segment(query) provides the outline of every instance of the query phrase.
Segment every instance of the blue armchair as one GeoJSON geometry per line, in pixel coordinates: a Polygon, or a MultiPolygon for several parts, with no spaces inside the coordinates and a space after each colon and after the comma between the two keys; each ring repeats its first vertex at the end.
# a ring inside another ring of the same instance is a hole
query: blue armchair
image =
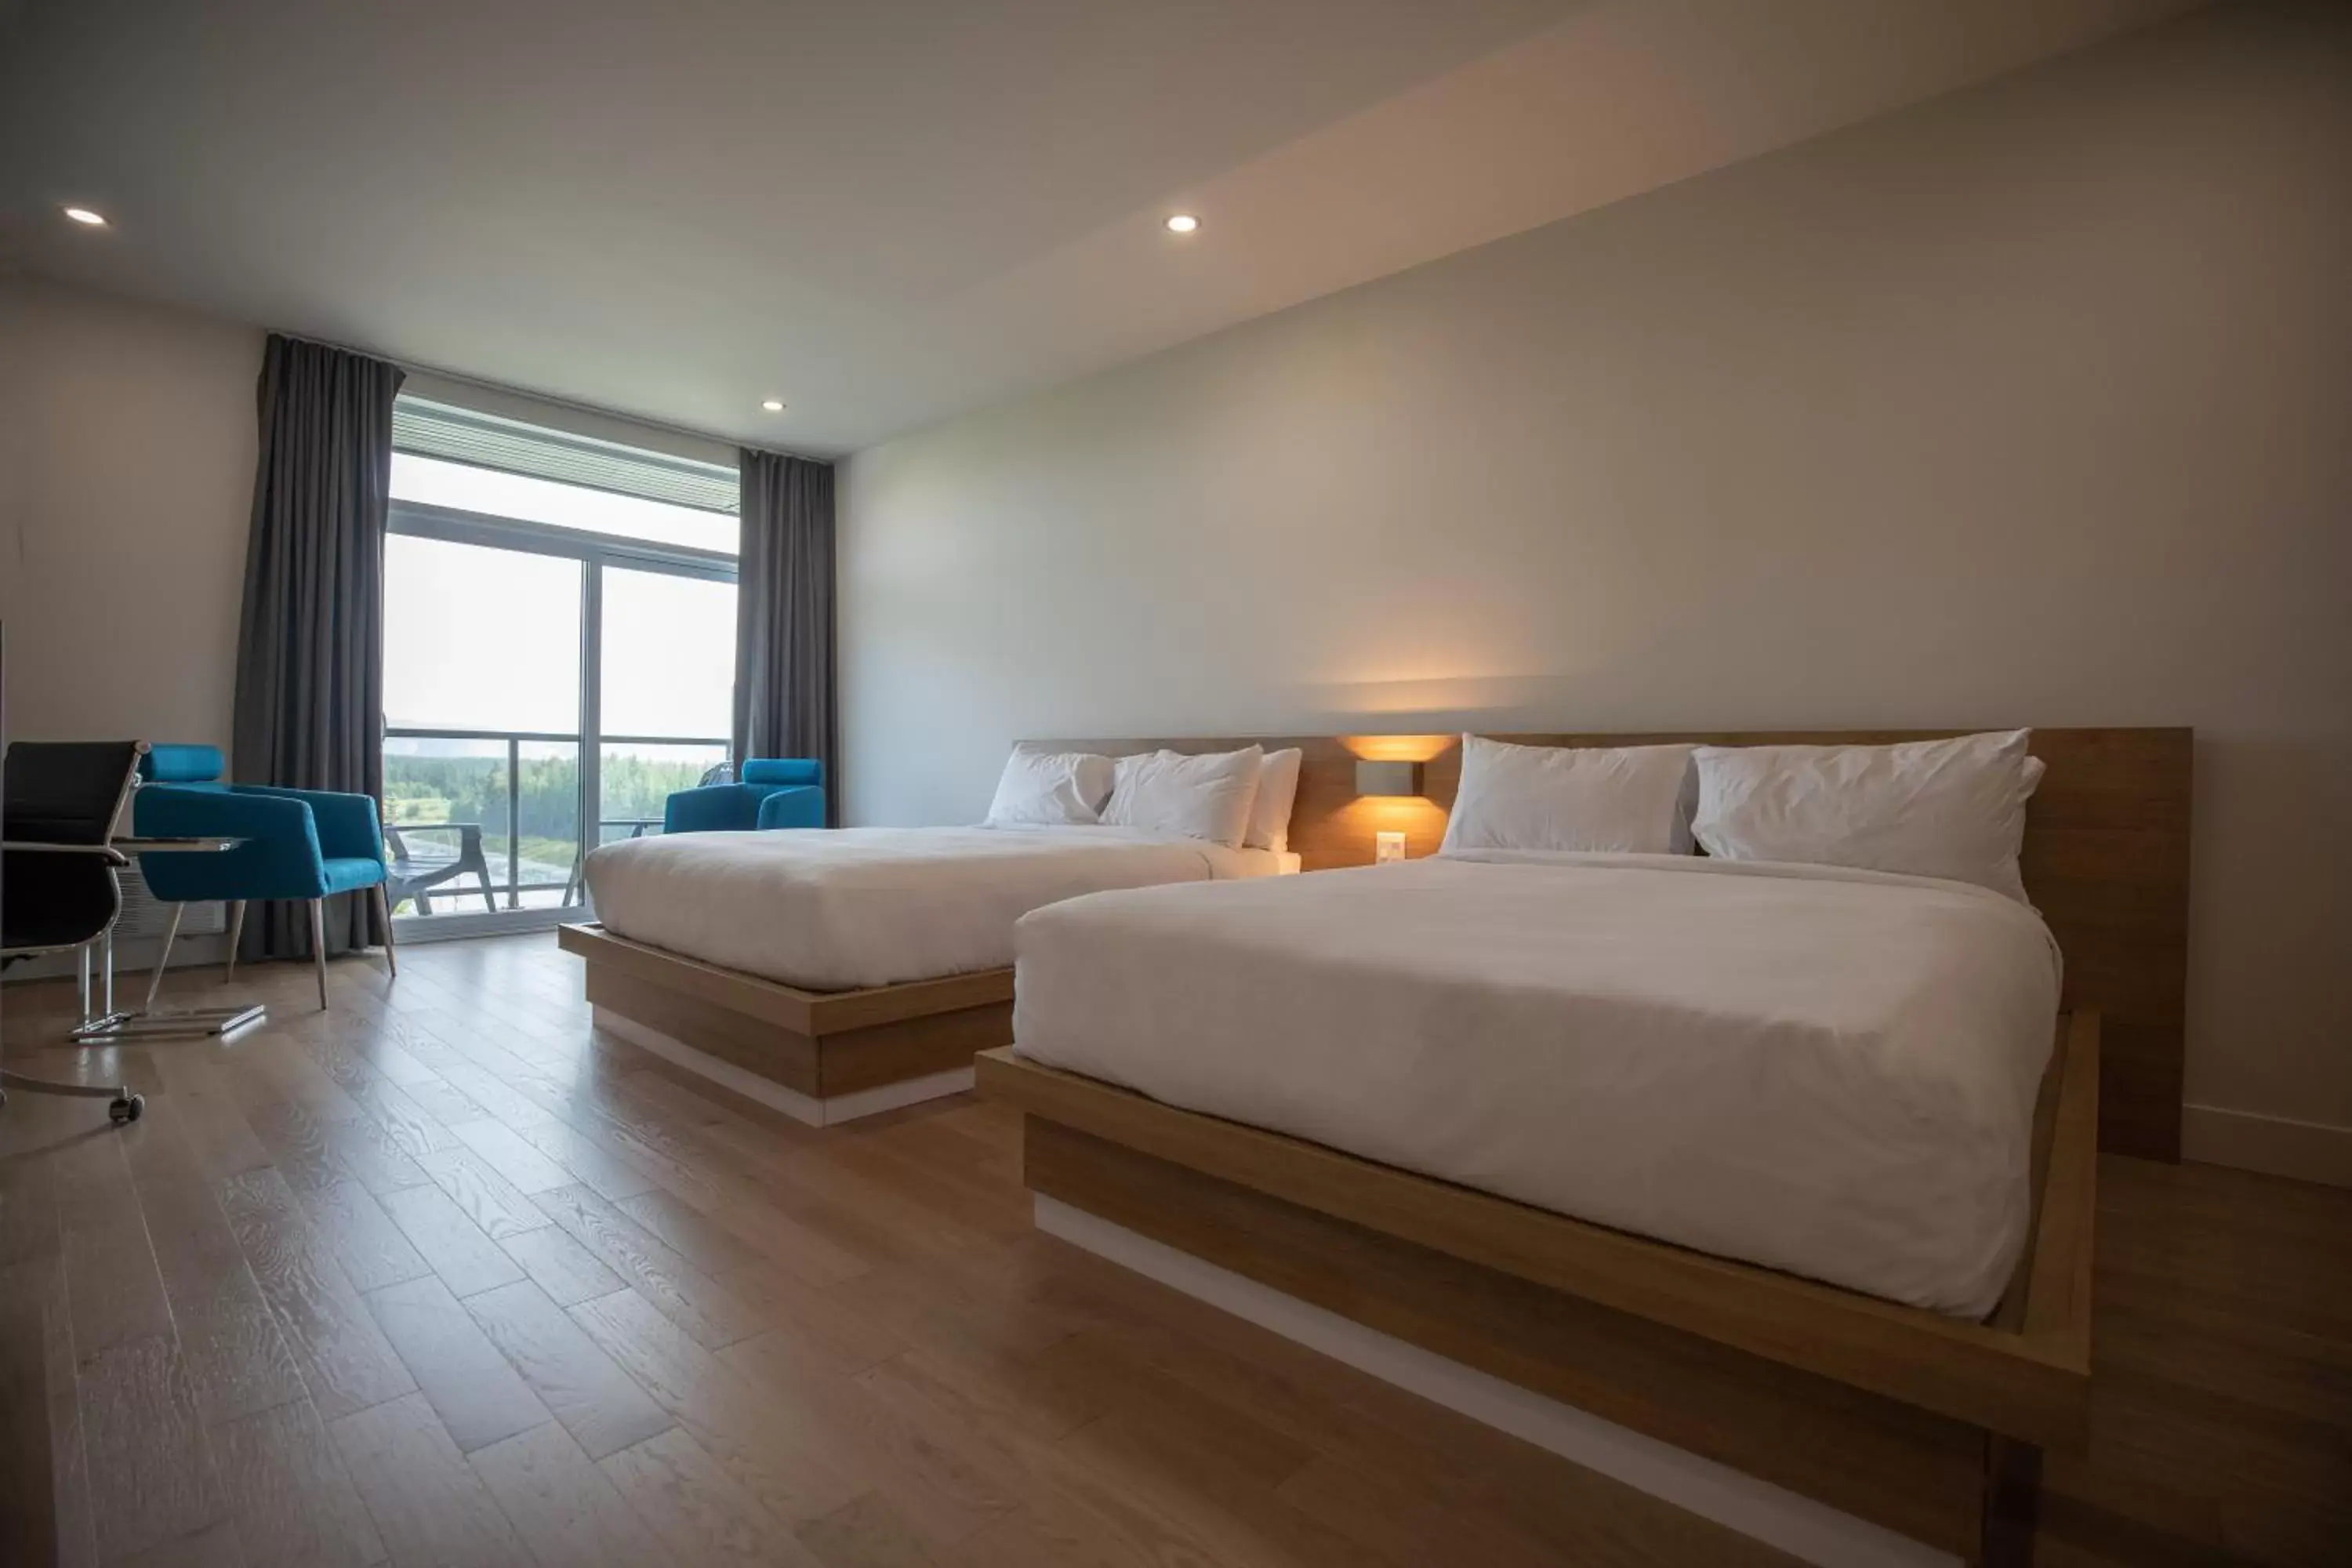
{"type": "Polygon", "coordinates": [[[158,744],[142,761],[142,785],[133,794],[133,831],[142,837],[236,837],[246,841],[223,852],[148,852],[140,856],[142,875],[152,895],[175,906],[148,997],[152,1007],[186,901],[222,900],[230,908],[229,962],[232,973],[248,900],[307,900],[320,1006],[327,1007],[323,900],[331,895],[371,889],[386,934],[386,964],[396,976],[385,893],[384,844],[375,801],[364,795],[225,784],[221,751],[213,746],[158,744]]]}
{"type": "Polygon", "coordinates": [[[823,762],[814,759],[751,759],[741,764],[737,784],[707,785],[672,793],[666,802],[664,833],[789,828],[821,828],[825,826],[826,809],[823,762]]]}

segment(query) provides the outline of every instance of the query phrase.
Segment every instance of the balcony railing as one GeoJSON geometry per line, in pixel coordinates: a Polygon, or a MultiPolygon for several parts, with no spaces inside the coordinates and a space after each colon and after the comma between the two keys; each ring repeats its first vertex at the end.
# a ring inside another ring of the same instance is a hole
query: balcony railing
{"type": "Polygon", "coordinates": [[[601,799],[595,843],[658,830],[663,801],[672,789],[692,786],[712,763],[725,760],[729,742],[716,738],[617,735],[597,736],[592,752],[576,732],[400,727],[387,727],[383,813],[387,830],[399,830],[414,876],[400,883],[404,889],[423,876],[436,879],[403,895],[422,916],[437,899],[461,913],[475,898],[487,898],[494,911],[570,908],[579,902],[583,848],[580,828],[591,794],[601,799]],[[431,853],[418,854],[420,838],[432,840],[431,853]]]}

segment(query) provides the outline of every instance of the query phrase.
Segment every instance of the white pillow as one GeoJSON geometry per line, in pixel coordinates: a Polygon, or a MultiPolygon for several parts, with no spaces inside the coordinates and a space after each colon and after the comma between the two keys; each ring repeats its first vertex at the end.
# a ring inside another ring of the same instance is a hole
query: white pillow
{"type": "Polygon", "coordinates": [[[1263,751],[1255,745],[1232,752],[1189,755],[1165,750],[1116,759],[1114,788],[1100,818],[1104,824],[1207,840],[1238,848],[1249,828],[1264,759],[1263,751]]]}
{"type": "Polygon", "coordinates": [[[2030,730],[1881,746],[1701,747],[1696,753],[1699,793],[1695,835],[1709,855],[1728,859],[1787,861],[1843,866],[1968,881],[2026,902],[2019,865],[2028,801],[2045,770],[2042,762],[2027,755],[2030,730]]]}
{"type": "Polygon", "coordinates": [[[1687,780],[1693,746],[1665,745],[1602,749],[1527,746],[1465,734],[1460,785],[1440,852],[1472,848],[1652,853],[1687,853],[1687,780]]]}
{"type": "Polygon", "coordinates": [[[1006,763],[985,822],[992,826],[1096,824],[1113,787],[1114,767],[1110,758],[1089,753],[1041,752],[1017,745],[1006,763]]]}
{"type": "Polygon", "coordinates": [[[1244,844],[1248,847],[1282,852],[1287,850],[1287,834],[1303,759],[1303,751],[1297,747],[1263,753],[1263,763],[1244,844]]]}

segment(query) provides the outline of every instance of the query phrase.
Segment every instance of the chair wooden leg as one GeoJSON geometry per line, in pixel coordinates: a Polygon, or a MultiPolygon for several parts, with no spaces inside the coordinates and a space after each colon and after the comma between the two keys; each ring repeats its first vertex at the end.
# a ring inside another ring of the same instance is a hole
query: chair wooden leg
{"type": "Polygon", "coordinates": [[[237,961],[247,908],[246,900],[231,900],[228,904],[227,961],[226,980],[233,982],[237,961]]]}
{"type": "Polygon", "coordinates": [[[184,911],[184,903],[174,902],[172,906],[165,937],[157,959],[142,1010],[152,1013],[154,1009],[160,988],[184,911]]]}
{"type": "Polygon", "coordinates": [[[376,914],[383,926],[384,952],[390,977],[397,977],[397,963],[390,900],[384,885],[379,882],[371,889],[372,899],[376,914]]]}
{"type": "Polygon", "coordinates": [[[322,899],[309,900],[310,935],[319,995],[320,1009],[323,1011],[329,1007],[322,899]]]}

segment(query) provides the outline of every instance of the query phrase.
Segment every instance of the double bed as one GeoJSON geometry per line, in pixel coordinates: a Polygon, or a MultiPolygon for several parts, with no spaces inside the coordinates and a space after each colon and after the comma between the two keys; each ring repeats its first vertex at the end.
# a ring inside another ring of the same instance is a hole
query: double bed
{"type": "MultiPolygon", "coordinates": [[[[1040,1227],[1818,1563],[2000,1562],[2028,1550],[2040,1451],[2083,1441],[2089,1388],[2091,1241],[2098,1147],[2176,1156],[2190,738],[2184,731],[2038,731],[2031,745],[2046,772],[2023,821],[2023,900],[1943,879],[1678,856],[1476,851],[1262,885],[1106,892],[1038,910],[1021,922],[1014,1047],[982,1055],[981,1089],[1025,1111],[1025,1169],[1040,1227]]],[[[1865,742],[1926,736],[1512,737],[1534,744],[1594,747],[1657,741],[1865,742]]],[[[1450,805],[1455,761],[1430,762],[1427,795],[1450,805]]]]}
{"type": "MultiPolygon", "coordinates": [[[[1269,878],[1298,870],[1298,854],[1132,826],[1017,824],[984,826],[694,833],[647,837],[599,847],[587,857],[584,875],[598,921],[561,929],[560,944],[585,960],[587,994],[598,1027],[798,1120],[826,1126],[971,1088],[975,1052],[1010,1040],[1014,922],[1029,910],[1084,893],[1162,883],[1269,878]]],[[[1047,742],[1111,758],[1156,752],[1151,742],[1047,742]]]]}

